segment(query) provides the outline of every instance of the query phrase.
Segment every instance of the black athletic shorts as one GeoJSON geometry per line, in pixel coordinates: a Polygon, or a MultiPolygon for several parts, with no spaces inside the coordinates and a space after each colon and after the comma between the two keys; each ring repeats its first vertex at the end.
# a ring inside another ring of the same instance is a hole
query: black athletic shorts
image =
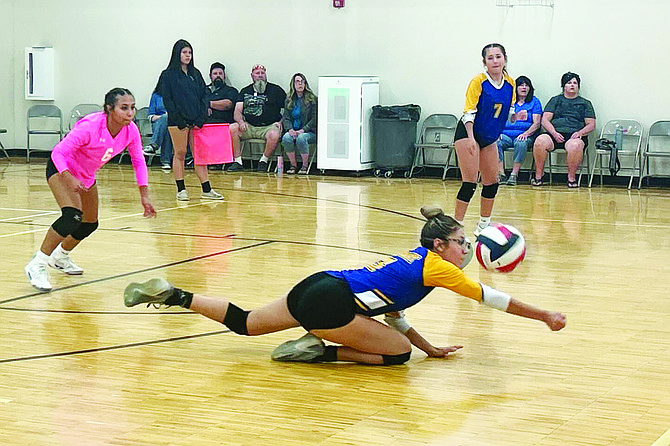
{"type": "MultiPolygon", "coordinates": [[[[47,182],[54,175],[58,173],[59,173],[53,161],[50,157],[47,163],[46,170],[46,176],[47,182]]],[[[96,180],[93,185],[97,185],[97,180],[96,180]]]]}
{"type": "Polygon", "coordinates": [[[344,326],[351,322],[356,314],[356,306],[353,294],[347,282],[329,275],[324,272],[319,272],[306,278],[296,285],[289,293],[287,299],[288,308],[291,315],[307,330],[318,329],[332,329],[344,326]]]}
{"type": "MultiPolygon", "coordinates": [[[[564,137],[565,141],[561,143],[557,142],[554,138],[550,133],[546,132],[545,134],[547,134],[551,139],[554,145],[554,150],[557,149],[565,149],[565,142],[567,142],[571,137],[572,133],[568,133],[558,132],[564,137]]],[[[588,145],[588,136],[584,136],[580,138],[584,143],[584,147],[585,149],[588,145]]]]}
{"type": "MultiPolygon", "coordinates": [[[[454,142],[464,139],[468,138],[467,131],[462,121],[463,120],[459,120],[455,131],[454,138],[454,142]]],[[[481,149],[489,145],[494,143],[497,139],[491,141],[484,139],[480,138],[475,132],[474,136],[477,143],[481,149]]]]}
{"type": "Polygon", "coordinates": [[[47,181],[49,180],[51,176],[58,173],[58,171],[51,157],[49,157],[46,168],[46,177],[47,181]]]}

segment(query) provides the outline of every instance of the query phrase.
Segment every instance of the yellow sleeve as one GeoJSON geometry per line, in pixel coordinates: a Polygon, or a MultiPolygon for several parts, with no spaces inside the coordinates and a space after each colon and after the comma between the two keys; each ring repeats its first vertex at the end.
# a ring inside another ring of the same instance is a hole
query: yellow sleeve
{"type": "Polygon", "coordinates": [[[486,76],[483,72],[473,78],[470,82],[467,89],[466,94],[466,100],[464,109],[463,113],[476,113],[479,100],[482,90],[482,82],[486,81],[486,76]]]}
{"type": "Polygon", "coordinates": [[[506,73],[505,72],[504,76],[506,80],[510,83],[513,89],[512,92],[512,103],[511,101],[512,106],[512,110],[514,110],[514,106],[516,102],[516,90],[515,81],[506,73]]]}
{"type": "Polygon", "coordinates": [[[464,296],[480,302],[482,301],[482,289],[480,284],[468,278],[461,269],[449,262],[444,260],[432,251],[429,251],[424,261],[423,276],[424,286],[432,286],[445,288],[464,296]]]}

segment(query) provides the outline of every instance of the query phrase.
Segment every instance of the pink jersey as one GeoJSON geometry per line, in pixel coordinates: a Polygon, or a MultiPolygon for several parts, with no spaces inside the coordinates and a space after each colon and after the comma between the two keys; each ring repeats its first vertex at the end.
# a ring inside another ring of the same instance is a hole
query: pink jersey
{"type": "Polygon", "coordinates": [[[148,186],[148,175],[143,153],[141,139],[138,128],[134,122],[122,128],[116,137],[112,137],[107,127],[107,115],[103,112],[97,112],[88,115],[81,119],[62,141],[57,144],[52,151],[51,158],[59,173],[67,170],[87,188],[91,187],[95,182],[96,172],[113,157],[121,152],[127,147],[135,173],[137,184],[141,186],[148,186]]]}

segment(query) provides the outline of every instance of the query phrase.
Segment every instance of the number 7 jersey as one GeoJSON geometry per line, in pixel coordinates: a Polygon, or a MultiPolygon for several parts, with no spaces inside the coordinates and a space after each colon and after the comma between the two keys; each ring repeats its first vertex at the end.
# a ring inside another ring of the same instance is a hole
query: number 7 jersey
{"type": "Polygon", "coordinates": [[[493,142],[498,139],[504,128],[509,116],[510,109],[515,100],[515,81],[503,72],[503,80],[499,86],[485,73],[481,73],[472,79],[466,92],[466,100],[464,110],[465,117],[475,115],[473,130],[478,139],[493,142]]]}

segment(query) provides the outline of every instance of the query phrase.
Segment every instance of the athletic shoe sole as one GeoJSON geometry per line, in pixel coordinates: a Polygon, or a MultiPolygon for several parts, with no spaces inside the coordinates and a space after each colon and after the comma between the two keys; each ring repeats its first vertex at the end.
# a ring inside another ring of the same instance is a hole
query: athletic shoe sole
{"type": "Polygon", "coordinates": [[[63,268],[58,266],[55,264],[48,263],[49,266],[55,269],[68,275],[82,275],[83,273],[83,269],[75,270],[74,271],[70,270],[69,271],[63,268]]]}
{"type": "Polygon", "coordinates": [[[170,295],[174,287],[166,280],[162,278],[154,278],[142,283],[137,283],[133,282],[128,285],[124,292],[124,303],[126,307],[132,307],[144,303],[163,303],[170,295]]]}
{"type": "Polygon", "coordinates": [[[284,362],[309,362],[321,355],[325,352],[325,345],[321,339],[311,334],[307,334],[299,339],[285,342],[276,348],[271,355],[272,360],[284,362]]]}

